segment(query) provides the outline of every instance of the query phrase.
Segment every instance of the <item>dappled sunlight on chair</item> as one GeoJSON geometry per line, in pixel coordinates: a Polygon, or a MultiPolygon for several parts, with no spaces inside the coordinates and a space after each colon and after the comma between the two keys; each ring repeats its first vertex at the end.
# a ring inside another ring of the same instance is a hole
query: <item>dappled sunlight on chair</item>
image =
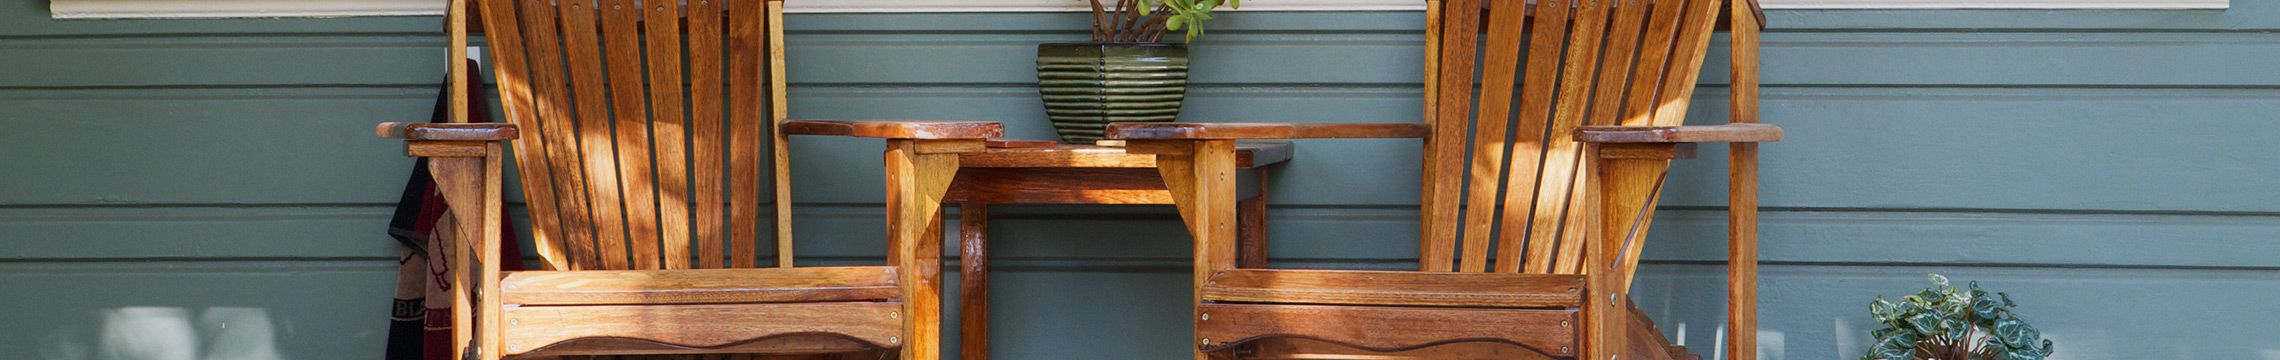
{"type": "MultiPolygon", "coordinates": [[[[611,0],[532,1],[457,0],[447,18],[454,25],[450,49],[456,55],[465,51],[468,12],[479,8],[503,112],[511,124],[464,124],[465,103],[454,103],[451,124],[382,124],[380,136],[407,139],[407,154],[429,158],[441,190],[459,224],[497,224],[505,206],[504,168],[511,147],[544,271],[501,272],[498,264],[499,230],[495,226],[463,228],[454,274],[454,344],[476,359],[565,355],[892,352],[912,360],[939,358],[941,199],[958,167],[958,153],[980,150],[984,139],[1003,135],[1002,126],[989,122],[788,120],[781,0],[719,0],[656,4],[611,0]],[[885,266],[793,267],[789,135],[840,136],[885,139],[889,250],[885,266]],[[776,264],[761,265],[764,225],[772,225],[776,264]],[[761,222],[763,213],[773,213],[773,225],[761,222]]],[[[465,92],[470,70],[453,61],[453,92],[465,92]]]]}
{"type": "MultiPolygon", "coordinates": [[[[1756,143],[1782,140],[1780,127],[1755,123],[1757,7],[1749,0],[1615,0],[1597,1],[1432,0],[1428,2],[1424,124],[1123,123],[1109,125],[1109,138],[1127,140],[1134,151],[1157,154],[1173,193],[1195,239],[1196,333],[1198,356],[1271,359],[1488,358],[1672,359],[1693,357],[1694,350],[1673,346],[1629,296],[1671,160],[1692,158],[1699,142],[1731,142],[1729,314],[1746,335],[1755,335],[1756,143]],[[1236,139],[1329,139],[1334,138],[1425,138],[1419,271],[1242,269],[1233,261],[1233,144],[1236,139]],[[1735,60],[1732,124],[1710,126],[1682,125],[1716,29],[1731,27],[1735,60]],[[1259,345],[1303,339],[1346,347],[1342,354],[1321,354],[1328,349],[1259,345]],[[1278,349],[1305,350],[1305,356],[1273,352],[1278,349]],[[1489,353],[1452,354],[1459,349],[1489,353]]],[[[1734,351],[1750,351],[1754,336],[1742,336],[1734,351]]]]}

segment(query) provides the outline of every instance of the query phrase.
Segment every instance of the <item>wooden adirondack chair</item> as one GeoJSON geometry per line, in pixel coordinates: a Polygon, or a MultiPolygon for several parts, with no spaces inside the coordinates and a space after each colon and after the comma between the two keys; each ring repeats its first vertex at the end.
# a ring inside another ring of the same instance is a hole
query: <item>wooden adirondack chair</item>
{"type": "Polygon", "coordinates": [[[1672,349],[1648,319],[1629,306],[1628,290],[1669,160],[1691,156],[1694,142],[1732,142],[1731,359],[1754,358],[1756,142],[1779,141],[1780,128],[1755,123],[1757,10],[1751,1],[1704,0],[1432,0],[1430,4],[1425,124],[1128,123],[1111,125],[1108,137],[1129,140],[1134,151],[1155,153],[1196,242],[1195,337],[1202,357],[1278,359],[1452,358],[1629,360],[1689,357],[1683,349],[1672,349]],[[1271,270],[1236,268],[1231,150],[1234,139],[1419,138],[1425,139],[1421,271],[1271,270]],[[1710,126],[1680,126],[1723,8],[1729,9],[1734,50],[1733,124],[1710,126]]]}
{"type": "MultiPolygon", "coordinates": [[[[470,359],[591,354],[790,353],[864,352],[898,348],[902,359],[936,359],[940,352],[940,201],[958,166],[957,153],[982,150],[984,138],[1002,136],[999,124],[986,122],[870,122],[786,120],[781,0],[454,0],[451,9],[450,59],[464,59],[469,1],[479,4],[504,111],[513,124],[383,124],[381,136],[407,139],[409,155],[427,157],[466,235],[452,277],[457,310],[455,342],[470,359]],[[829,135],[886,138],[885,158],[890,249],[886,266],[793,267],[787,135],[829,135]],[[502,141],[511,140],[544,271],[500,273],[498,255],[501,208],[502,141]],[[775,264],[759,265],[762,170],[764,161],[773,163],[775,264]],[[762,158],[761,148],[773,148],[773,157],[762,158]]],[[[452,62],[452,83],[468,82],[464,62],[452,62]]],[[[452,96],[455,122],[464,122],[465,96],[452,96]]]]}

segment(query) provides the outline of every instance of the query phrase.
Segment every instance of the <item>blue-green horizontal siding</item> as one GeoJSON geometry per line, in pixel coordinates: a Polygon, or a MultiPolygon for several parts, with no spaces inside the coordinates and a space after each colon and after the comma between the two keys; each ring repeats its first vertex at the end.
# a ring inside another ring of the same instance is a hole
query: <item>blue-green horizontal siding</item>
{"type": "MultiPolygon", "coordinates": [[[[2279,350],[2280,311],[2266,305],[2280,284],[2280,155],[2267,140],[2279,132],[2280,2],[2238,1],[2226,11],[1773,11],[1764,49],[1764,118],[1789,129],[1789,141],[1764,147],[1762,359],[1851,359],[1867,344],[1866,300],[1922,288],[1921,273],[1940,272],[2015,294],[2028,317],[2060,343],[2059,359],[2264,358],[2279,350]]],[[[20,311],[0,312],[0,346],[39,359],[91,359],[124,351],[112,330],[187,329],[138,337],[271,347],[287,359],[378,358],[398,250],[382,229],[410,164],[398,145],[366,136],[374,122],[426,120],[443,67],[437,18],[53,21],[40,0],[0,0],[0,135],[0,234],[0,303],[20,311]],[[219,324],[252,319],[269,332],[227,331],[219,324]]],[[[993,209],[996,353],[1007,359],[1176,359],[1186,349],[1187,245],[1175,215],[1165,206],[1000,206],[993,209]]],[[[908,118],[1003,121],[1015,137],[1047,138],[1029,64],[1036,43],[1081,40],[1085,17],[1074,14],[795,14],[789,21],[793,116],[808,118],[908,118]]],[[[1194,45],[1198,71],[1183,117],[1190,121],[1402,122],[1418,120],[1422,15],[1415,13],[1231,13],[1214,20],[1214,34],[1194,45]]],[[[1397,269],[1413,263],[1418,152],[1415,140],[1335,140],[1298,143],[1295,160],[1275,170],[1271,229],[1274,266],[1397,269]]],[[[1636,290],[1643,308],[1692,349],[1716,349],[1722,316],[1724,148],[1706,145],[1702,158],[1676,164],[1636,290]]],[[[798,249],[804,264],[879,263],[884,252],[876,139],[801,138],[795,145],[798,249]]],[[[1713,49],[1692,117],[1714,124],[1725,117],[1726,63],[1722,43],[1713,49]]]]}

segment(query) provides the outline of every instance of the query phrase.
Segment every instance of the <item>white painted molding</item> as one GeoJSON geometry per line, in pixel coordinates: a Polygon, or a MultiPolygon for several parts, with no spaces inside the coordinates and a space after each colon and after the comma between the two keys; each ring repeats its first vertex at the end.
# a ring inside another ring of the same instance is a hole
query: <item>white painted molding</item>
{"type": "MultiPolygon", "coordinates": [[[[138,18],[233,18],[387,16],[439,16],[447,2],[443,0],[50,0],[53,18],[66,19],[138,18]]],[[[1761,0],[1764,7],[1772,9],[2226,9],[2230,0],[1761,0]]],[[[1083,11],[1090,7],[1084,0],[794,0],[787,3],[787,12],[820,13],[921,12],[1038,12],[1083,11]]],[[[1414,11],[1423,9],[1423,0],[1247,0],[1242,11],[1414,11]]]]}

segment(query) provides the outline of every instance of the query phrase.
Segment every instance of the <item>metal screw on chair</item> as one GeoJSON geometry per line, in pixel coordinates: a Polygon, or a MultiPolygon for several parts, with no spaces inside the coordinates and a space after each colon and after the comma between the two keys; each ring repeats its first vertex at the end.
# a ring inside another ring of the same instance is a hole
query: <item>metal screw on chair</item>
{"type": "Polygon", "coordinates": [[[1211,340],[1209,338],[1205,338],[1201,340],[1200,345],[1204,346],[1208,346],[1211,344],[1211,340]]]}
{"type": "Polygon", "coordinates": [[[622,4],[613,4],[612,10],[622,9],[622,4]]]}
{"type": "Polygon", "coordinates": [[[519,325],[519,319],[510,319],[509,318],[508,323],[510,326],[514,326],[519,325]]]}
{"type": "Polygon", "coordinates": [[[899,336],[891,336],[889,340],[890,344],[900,344],[901,342],[899,336]]]}
{"type": "Polygon", "coordinates": [[[1570,348],[1566,346],[1563,346],[1559,348],[1559,352],[1565,354],[1563,353],[1568,353],[1570,352],[1570,348]]]}
{"type": "Polygon", "coordinates": [[[1569,321],[1563,320],[1559,323],[1559,327],[1565,328],[1570,327],[1570,325],[1569,321]]]}
{"type": "Polygon", "coordinates": [[[899,319],[899,312],[890,312],[889,317],[891,319],[899,319]]]}
{"type": "Polygon", "coordinates": [[[1209,321],[1210,319],[1210,315],[1206,313],[1207,314],[1202,314],[1200,319],[1203,321],[1209,321]]]}
{"type": "Polygon", "coordinates": [[[656,8],[656,11],[660,11],[661,12],[665,10],[665,8],[661,6],[660,6],[656,8]]]}

